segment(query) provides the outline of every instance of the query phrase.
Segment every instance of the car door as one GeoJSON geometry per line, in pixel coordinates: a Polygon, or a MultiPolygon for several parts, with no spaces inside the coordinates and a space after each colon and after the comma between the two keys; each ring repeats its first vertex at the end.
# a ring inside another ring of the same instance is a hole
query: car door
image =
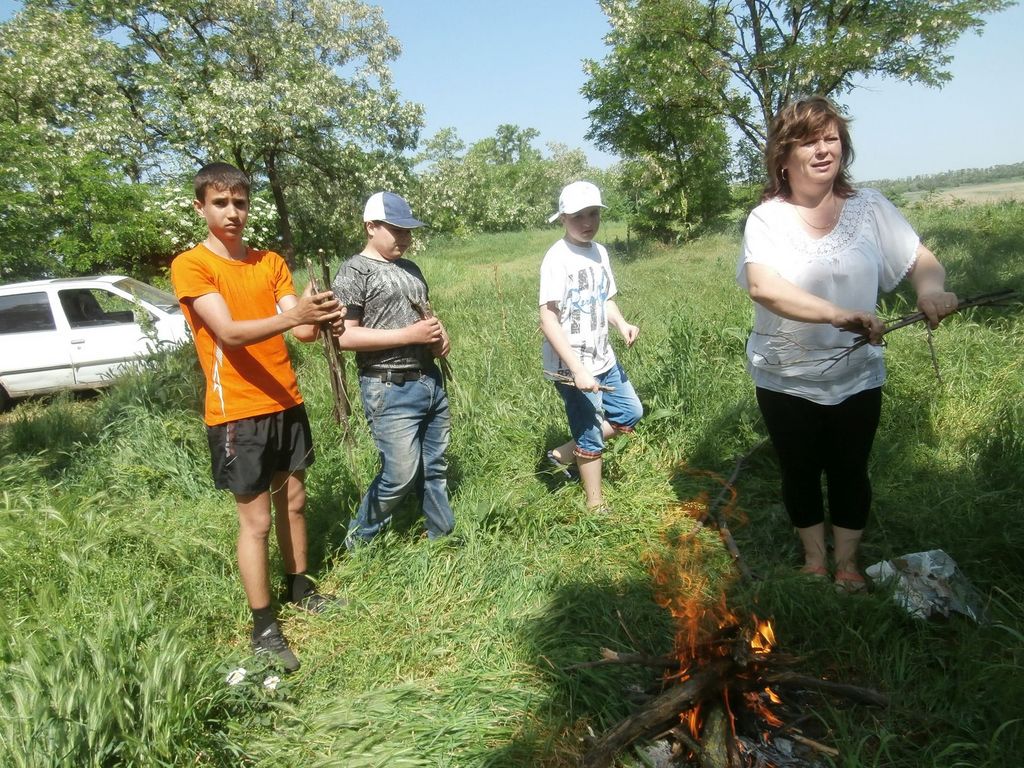
{"type": "Polygon", "coordinates": [[[150,342],[137,320],[136,312],[146,311],[121,296],[101,287],[75,287],[58,290],[58,297],[70,327],[70,356],[77,386],[101,385],[107,383],[126,366],[149,353],[150,342]]]}
{"type": "Polygon", "coordinates": [[[63,389],[73,386],[75,382],[67,331],[63,323],[57,323],[47,290],[41,289],[0,295],[0,380],[9,395],[18,396],[63,389]]]}

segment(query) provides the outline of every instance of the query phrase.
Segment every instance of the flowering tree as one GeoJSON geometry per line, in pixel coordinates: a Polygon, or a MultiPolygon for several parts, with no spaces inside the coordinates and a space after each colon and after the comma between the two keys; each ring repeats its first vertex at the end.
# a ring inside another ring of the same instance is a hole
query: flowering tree
{"type": "Polygon", "coordinates": [[[383,182],[408,173],[401,154],[416,143],[422,118],[420,106],[402,102],[391,84],[388,63],[400,53],[398,42],[389,35],[379,9],[354,0],[149,0],[129,4],[114,0],[27,0],[26,9],[54,13],[71,24],[92,30],[95,40],[115,49],[119,58],[115,71],[127,73],[114,87],[103,86],[103,93],[120,95],[135,120],[133,132],[147,138],[143,170],[187,177],[201,164],[213,160],[231,161],[256,181],[266,181],[277,213],[280,249],[289,257],[296,247],[313,248],[325,237],[336,241],[359,216],[363,199],[383,182]]]}
{"type": "Polygon", "coordinates": [[[150,272],[161,246],[155,218],[145,213],[148,190],[131,182],[140,176],[147,136],[134,116],[132,100],[124,88],[124,62],[116,45],[96,37],[91,28],[80,20],[40,8],[30,8],[0,28],[0,175],[0,279],[8,280],[97,271],[125,271],[150,272]]]}
{"type": "Polygon", "coordinates": [[[417,208],[435,231],[462,234],[475,231],[509,231],[542,225],[553,210],[561,187],[572,181],[583,179],[603,183],[610,174],[590,167],[583,151],[558,144],[548,144],[549,157],[532,145],[539,135],[535,129],[506,124],[498,127],[493,137],[484,138],[467,148],[453,128],[445,128],[426,141],[415,161],[418,170],[413,194],[417,208]]]}

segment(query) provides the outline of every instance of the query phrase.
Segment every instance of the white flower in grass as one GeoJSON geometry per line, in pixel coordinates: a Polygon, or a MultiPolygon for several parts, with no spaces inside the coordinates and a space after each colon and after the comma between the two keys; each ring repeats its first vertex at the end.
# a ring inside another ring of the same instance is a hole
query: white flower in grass
{"type": "Polygon", "coordinates": [[[276,675],[272,675],[265,678],[263,682],[263,686],[268,690],[276,690],[276,689],[281,681],[280,677],[276,675]]]}
{"type": "Polygon", "coordinates": [[[226,683],[231,686],[241,683],[247,677],[247,669],[240,667],[230,671],[226,678],[226,683]]]}

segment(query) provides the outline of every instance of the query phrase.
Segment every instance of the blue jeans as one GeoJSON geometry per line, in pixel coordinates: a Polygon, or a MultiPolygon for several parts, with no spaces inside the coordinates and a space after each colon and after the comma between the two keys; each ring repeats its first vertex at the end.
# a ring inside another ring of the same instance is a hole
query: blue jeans
{"type": "Polygon", "coordinates": [[[450,415],[447,395],[436,372],[401,384],[381,381],[372,377],[360,376],[360,393],[365,414],[381,459],[381,469],[370,485],[349,528],[346,544],[350,547],[367,542],[389,525],[394,510],[410,491],[415,491],[422,503],[428,537],[435,538],[449,534],[454,529],[454,516],[448,500],[446,451],[450,438],[450,415]]]}
{"type": "Polygon", "coordinates": [[[617,361],[609,370],[595,377],[599,384],[615,388],[612,392],[590,392],[581,390],[572,385],[557,383],[555,385],[564,402],[572,436],[576,443],[576,454],[586,458],[593,458],[601,455],[604,448],[602,421],[607,421],[618,432],[630,433],[643,414],[643,407],[623,368],[617,361]]]}

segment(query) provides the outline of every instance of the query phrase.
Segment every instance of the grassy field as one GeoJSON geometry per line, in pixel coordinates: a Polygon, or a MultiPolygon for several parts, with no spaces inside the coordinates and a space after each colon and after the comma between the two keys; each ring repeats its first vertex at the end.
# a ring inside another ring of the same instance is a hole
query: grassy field
{"type": "Polygon", "coordinates": [[[930,204],[964,204],[973,205],[995,203],[1009,201],[1024,202],[1024,178],[1016,180],[973,184],[944,189],[933,192],[917,191],[905,193],[903,197],[910,204],[926,202],[930,204]]]}
{"type": "MultiPolygon", "coordinates": [[[[462,549],[423,541],[411,507],[387,538],[351,557],[342,553],[343,528],[377,465],[362,417],[351,453],[330,416],[330,390],[320,348],[292,345],[317,440],[318,459],[308,478],[314,573],[350,604],[332,617],[283,612],[283,626],[304,667],[271,690],[247,653],[249,619],[234,563],[235,515],[230,496],[213,491],[199,406],[201,382],[190,349],[168,355],[150,369],[95,398],[25,402],[0,424],[0,764],[14,766],[577,766],[589,733],[600,733],[631,712],[631,693],[656,683],[654,672],[638,667],[567,668],[599,657],[601,647],[660,655],[671,651],[676,625],[662,604],[677,599],[772,617],[782,651],[799,658],[800,671],[879,689],[893,698],[884,710],[813,695],[803,698],[814,737],[838,750],[823,766],[1015,766],[1024,750],[1024,325],[1019,306],[953,316],[934,334],[937,380],[923,327],[915,326],[889,335],[890,378],[872,464],[876,507],[865,538],[863,564],[911,552],[943,548],[982,594],[989,622],[912,620],[884,591],[850,597],[796,575],[798,547],[779,504],[777,469],[770,447],[755,451],[739,477],[731,528],[755,581],[743,582],[713,529],[692,533],[691,511],[715,496],[735,461],[765,437],[742,360],[752,309],[733,281],[740,231],[736,225],[682,247],[616,247],[613,258],[623,312],[643,329],[636,347],[620,352],[648,413],[634,437],[614,444],[605,463],[611,518],[587,514],[579,487],[560,483],[542,470],[543,451],[566,438],[561,401],[540,376],[536,297],[539,258],[559,233],[555,229],[431,244],[418,258],[453,340],[451,484],[462,549]],[[228,686],[225,675],[240,664],[251,671],[243,684],[228,686]]],[[[1024,204],[909,208],[908,215],[948,268],[950,288],[968,296],[1009,286],[1024,291],[1024,204]]],[[[887,317],[910,310],[909,293],[902,289],[884,300],[887,317]]],[[[624,231],[609,226],[600,239],[620,246],[624,231]]],[[[632,750],[620,756],[623,767],[644,764],[632,750]]]]}

